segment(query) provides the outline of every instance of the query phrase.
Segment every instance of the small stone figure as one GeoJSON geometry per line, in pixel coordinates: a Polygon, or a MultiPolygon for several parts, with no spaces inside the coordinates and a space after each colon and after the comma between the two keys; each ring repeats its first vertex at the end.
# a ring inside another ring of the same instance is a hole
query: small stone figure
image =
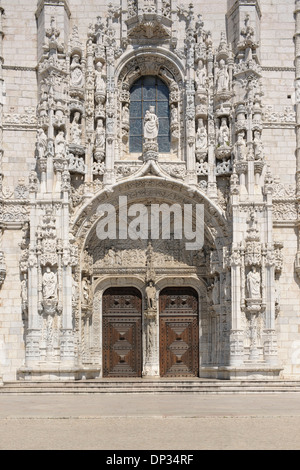
{"type": "Polygon", "coordinates": [[[73,121],[71,127],[71,132],[70,130],[71,136],[71,141],[72,143],[77,145],[81,145],[81,138],[82,134],[81,125],[79,124],[80,114],[79,112],[76,112],[74,116],[73,121]]]}
{"type": "Polygon", "coordinates": [[[55,139],[55,153],[57,157],[64,157],[66,153],[66,143],[63,130],[62,132],[60,130],[55,139]]]}
{"type": "Polygon", "coordinates": [[[57,275],[53,272],[51,270],[49,266],[48,266],[43,276],[43,283],[42,281],[43,287],[43,298],[46,299],[56,299],[57,297],[57,275]]]}
{"type": "Polygon", "coordinates": [[[150,109],[146,111],[146,113],[144,119],[144,138],[147,139],[152,140],[156,139],[158,135],[159,123],[158,118],[154,111],[155,111],[155,107],[150,105],[150,109]]]}
{"type": "Polygon", "coordinates": [[[253,139],[254,147],[254,156],[255,160],[262,160],[263,156],[263,147],[261,139],[261,135],[260,131],[256,130],[255,132],[254,130],[254,141],[253,139]]]}
{"type": "Polygon", "coordinates": [[[103,77],[103,65],[101,62],[97,62],[96,66],[95,75],[95,79],[96,93],[104,93],[105,95],[106,89],[106,84],[103,77]]]}
{"type": "Polygon", "coordinates": [[[257,271],[255,266],[254,266],[247,276],[247,286],[248,294],[250,299],[258,299],[261,297],[260,292],[260,287],[261,283],[260,278],[260,273],[257,271]]]}
{"type": "Polygon", "coordinates": [[[129,107],[128,103],[125,103],[122,109],[122,121],[123,123],[127,123],[128,125],[129,121],[129,107]]]}
{"type": "Polygon", "coordinates": [[[226,118],[222,118],[222,120],[218,135],[218,144],[223,147],[225,146],[225,147],[229,146],[230,139],[229,136],[229,129],[228,127],[226,118]]]}
{"type": "Polygon", "coordinates": [[[150,281],[146,288],[145,293],[146,291],[147,305],[148,309],[154,309],[156,306],[156,289],[153,283],[153,281],[150,281]]]}
{"type": "Polygon", "coordinates": [[[198,127],[196,135],[196,150],[200,150],[208,148],[207,147],[207,132],[203,122],[203,119],[199,119],[198,122],[198,127]]]}
{"type": "Polygon", "coordinates": [[[97,150],[104,150],[105,146],[105,130],[103,124],[103,120],[101,119],[99,119],[97,123],[97,127],[95,133],[95,146],[97,150]]]}
{"type": "Polygon", "coordinates": [[[239,132],[237,137],[237,141],[235,145],[235,153],[237,160],[241,161],[246,159],[246,150],[245,132],[243,131],[244,132],[239,132]]]}
{"type": "Polygon", "coordinates": [[[46,152],[47,146],[47,137],[43,129],[41,127],[37,132],[37,146],[38,156],[40,159],[44,158],[46,152]]]}
{"type": "Polygon", "coordinates": [[[90,292],[91,284],[89,279],[85,277],[82,280],[82,289],[83,301],[85,304],[89,304],[90,300],[90,292]]]}
{"type": "Polygon", "coordinates": [[[197,89],[205,89],[207,84],[207,73],[206,68],[202,60],[199,60],[198,65],[198,67],[196,71],[196,80],[197,89]]]}
{"type": "Polygon", "coordinates": [[[219,63],[219,69],[217,75],[217,93],[219,93],[230,90],[229,89],[229,77],[227,69],[227,66],[224,60],[225,59],[221,59],[219,63]]]}
{"type": "Polygon", "coordinates": [[[81,57],[77,54],[75,54],[72,59],[72,62],[70,67],[71,73],[71,85],[78,88],[82,88],[84,84],[84,79],[82,70],[81,65],[79,61],[81,57]]]}

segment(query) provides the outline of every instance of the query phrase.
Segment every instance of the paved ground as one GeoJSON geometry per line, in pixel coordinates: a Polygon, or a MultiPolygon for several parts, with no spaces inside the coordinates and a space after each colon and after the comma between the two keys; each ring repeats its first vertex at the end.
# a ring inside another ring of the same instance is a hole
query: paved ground
{"type": "Polygon", "coordinates": [[[208,396],[194,395],[119,395],[84,395],[78,396],[28,395],[24,396],[0,395],[0,450],[7,450],[68,450],[90,450],[94,449],[111,450],[177,450],[270,449],[300,450],[300,394],[248,395],[212,395],[208,396]]]}

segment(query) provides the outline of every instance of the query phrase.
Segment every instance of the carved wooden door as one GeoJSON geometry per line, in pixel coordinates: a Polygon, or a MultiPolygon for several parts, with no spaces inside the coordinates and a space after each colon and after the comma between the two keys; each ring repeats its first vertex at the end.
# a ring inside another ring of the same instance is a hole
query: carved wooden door
{"type": "Polygon", "coordinates": [[[141,294],[137,289],[129,287],[124,287],[120,288],[110,288],[106,290],[103,296],[103,377],[140,377],[142,369],[142,299],[141,294]]]}
{"type": "Polygon", "coordinates": [[[194,289],[187,287],[171,287],[163,290],[160,295],[160,375],[167,377],[191,377],[199,375],[199,338],[198,315],[198,296],[194,289]]]}

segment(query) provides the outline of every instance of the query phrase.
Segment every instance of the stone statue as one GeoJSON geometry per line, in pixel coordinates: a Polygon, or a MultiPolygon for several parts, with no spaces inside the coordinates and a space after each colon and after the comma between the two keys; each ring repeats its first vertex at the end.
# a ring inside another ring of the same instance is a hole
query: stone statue
{"type": "Polygon", "coordinates": [[[206,68],[202,60],[199,60],[198,65],[198,67],[196,71],[196,80],[197,89],[201,88],[204,89],[206,88],[207,82],[207,73],[206,68]]]}
{"type": "Polygon", "coordinates": [[[152,281],[150,281],[145,290],[146,294],[147,303],[147,307],[148,309],[152,309],[156,308],[156,289],[152,281]]]}
{"type": "Polygon", "coordinates": [[[97,122],[97,127],[95,133],[95,145],[96,149],[101,150],[105,148],[105,129],[103,125],[103,120],[101,119],[100,118],[97,122]]]}
{"type": "Polygon", "coordinates": [[[70,67],[71,75],[71,85],[75,87],[79,88],[83,87],[84,83],[84,79],[81,65],[79,61],[81,57],[77,54],[75,54],[72,59],[72,62],[70,67]]]}
{"type": "Polygon", "coordinates": [[[227,69],[227,66],[224,60],[225,59],[221,59],[219,63],[219,69],[217,75],[217,93],[223,92],[229,90],[229,77],[227,69]]]}
{"type": "Polygon", "coordinates": [[[146,111],[146,113],[144,119],[144,138],[147,139],[152,140],[156,139],[158,135],[159,123],[158,118],[154,111],[155,111],[155,107],[150,105],[150,109],[146,111]]]}
{"type": "Polygon", "coordinates": [[[229,146],[230,139],[229,134],[229,129],[228,127],[226,118],[222,118],[221,124],[218,135],[218,144],[223,147],[224,146],[229,146]]]}
{"type": "Polygon", "coordinates": [[[41,127],[37,132],[37,146],[38,156],[41,160],[45,155],[45,154],[47,147],[47,137],[43,129],[41,127]]]}
{"type": "Polygon", "coordinates": [[[43,276],[43,283],[42,281],[43,289],[43,298],[46,299],[57,299],[57,274],[51,271],[50,267],[48,266],[43,276]]]}
{"type": "Polygon", "coordinates": [[[95,75],[95,82],[96,92],[99,93],[104,93],[105,95],[106,89],[106,84],[104,80],[102,72],[103,70],[103,65],[101,62],[97,62],[96,66],[95,75]]]}
{"type": "Polygon", "coordinates": [[[254,141],[253,139],[254,147],[254,154],[255,160],[262,160],[263,156],[263,147],[261,139],[261,135],[260,131],[256,130],[254,132],[254,141]]]}
{"type": "Polygon", "coordinates": [[[178,122],[178,112],[177,108],[173,103],[171,106],[171,122],[174,123],[178,122]]]}
{"type": "Polygon", "coordinates": [[[208,148],[207,147],[207,132],[203,122],[203,119],[199,119],[198,122],[198,127],[196,135],[196,150],[200,150],[208,148]]]}
{"type": "Polygon", "coordinates": [[[26,303],[28,299],[27,281],[26,278],[25,280],[24,278],[21,282],[21,295],[22,303],[26,303]]]}
{"type": "Polygon", "coordinates": [[[128,103],[125,103],[122,109],[122,122],[125,123],[129,123],[129,107],[128,103]]]}
{"type": "Polygon", "coordinates": [[[64,157],[66,153],[66,143],[63,130],[62,132],[60,130],[55,139],[55,152],[56,156],[64,157]]]}
{"type": "Polygon", "coordinates": [[[245,160],[246,158],[246,149],[245,132],[243,131],[244,132],[239,132],[237,137],[237,141],[235,145],[235,152],[237,160],[245,160]]]}
{"type": "Polygon", "coordinates": [[[220,302],[220,284],[219,280],[217,276],[215,276],[214,282],[212,290],[212,300],[214,305],[218,305],[220,302]]]}
{"type": "Polygon", "coordinates": [[[81,140],[82,134],[81,125],[79,124],[80,114],[79,112],[76,112],[74,116],[70,131],[71,137],[71,141],[72,143],[77,145],[81,145],[81,140]]]}
{"type": "Polygon", "coordinates": [[[254,266],[247,276],[247,285],[248,295],[250,299],[260,299],[261,296],[260,291],[261,280],[260,279],[260,273],[257,271],[255,266],[254,266]]]}
{"type": "Polygon", "coordinates": [[[85,304],[89,304],[90,300],[90,294],[91,284],[89,279],[85,277],[82,280],[82,291],[83,301],[85,304]]]}

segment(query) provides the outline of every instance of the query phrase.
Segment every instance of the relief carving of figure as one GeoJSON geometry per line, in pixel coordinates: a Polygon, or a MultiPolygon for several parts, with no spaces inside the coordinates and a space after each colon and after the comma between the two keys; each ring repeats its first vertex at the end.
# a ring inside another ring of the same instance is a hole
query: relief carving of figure
{"type": "Polygon", "coordinates": [[[260,278],[260,274],[256,269],[256,267],[252,267],[252,270],[248,273],[247,278],[247,286],[248,294],[250,299],[258,299],[261,297],[260,290],[261,282],[260,278]]]}
{"type": "Polygon", "coordinates": [[[196,150],[206,149],[207,147],[207,132],[203,122],[203,119],[199,119],[198,122],[198,127],[196,135],[196,150]]]}
{"type": "Polygon", "coordinates": [[[155,113],[155,107],[150,105],[150,109],[146,111],[146,113],[144,119],[144,138],[152,140],[156,139],[158,135],[159,123],[157,115],[155,113]]]}
{"type": "Polygon", "coordinates": [[[76,112],[74,116],[70,131],[71,137],[71,142],[77,145],[81,145],[81,139],[82,133],[81,126],[79,123],[80,117],[80,113],[78,112],[76,112]]]}
{"type": "Polygon", "coordinates": [[[82,69],[80,62],[80,56],[77,54],[75,54],[72,59],[72,62],[70,67],[71,73],[71,85],[79,88],[83,87],[84,83],[84,79],[82,69]]]}
{"type": "Polygon", "coordinates": [[[37,146],[38,156],[41,160],[45,155],[45,154],[47,147],[47,137],[43,129],[41,127],[37,132],[37,146]]]}
{"type": "Polygon", "coordinates": [[[50,267],[48,266],[43,276],[43,280],[42,284],[43,288],[43,298],[46,299],[57,299],[57,274],[51,271],[50,267]]]}
{"type": "Polygon", "coordinates": [[[229,90],[229,76],[226,63],[225,63],[224,59],[221,59],[219,63],[219,69],[217,75],[217,93],[223,92],[229,90]]]}

